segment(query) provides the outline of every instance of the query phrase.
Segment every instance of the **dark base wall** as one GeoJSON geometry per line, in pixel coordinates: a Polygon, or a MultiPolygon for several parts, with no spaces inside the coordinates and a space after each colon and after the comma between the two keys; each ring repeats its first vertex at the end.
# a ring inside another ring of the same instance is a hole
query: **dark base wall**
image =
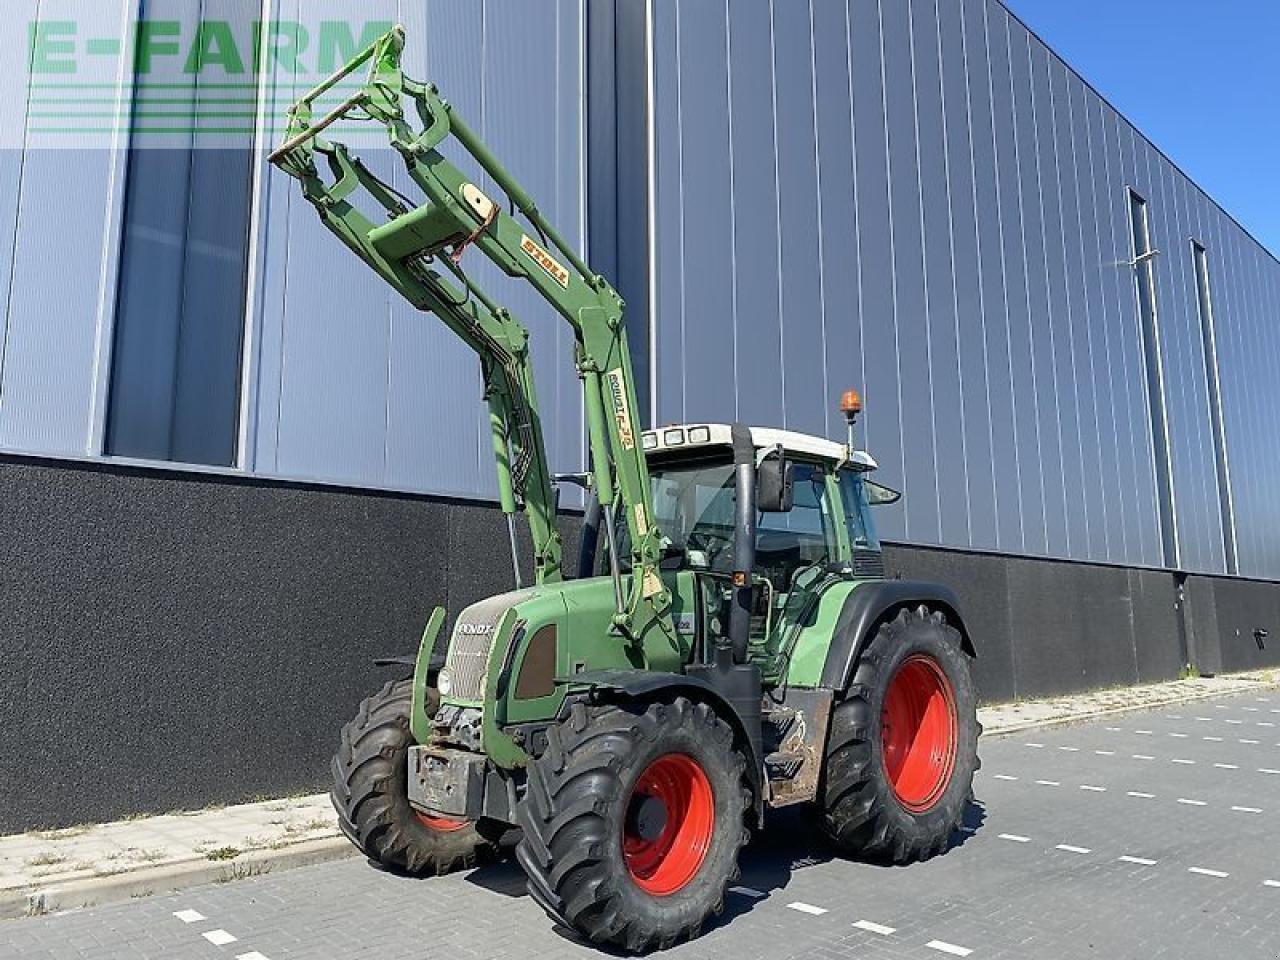
{"type": "MultiPolygon", "coordinates": [[[[69,464],[0,457],[0,807],[0,833],[321,789],[338,731],[362,698],[395,673],[371,666],[374,656],[413,652],[430,607],[444,603],[451,615],[477,599],[512,586],[504,520],[494,507],[464,502],[192,474],[69,464]]],[[[1280,585],[1196,576],[1186,581],[1187,626],[1180,632],[1173,574],[892,545],[886,551],[890,574],[944,581],[958,590],[980,653],[975,674],[983,700],[994,701],[1174,677],[1189,655],[1206,672],[1280,665],[1280,585]],[[1259,650],[1252,632],[1259,627],[1273,634],[1259,650]]]]}
{"type": "Polygon", "coordinates": [[[453,614],[475,600],[513,586],[505,523],[497,509],[467,503],[142,470],[72,467],[4,458],[0,466],[0,832],[107,819],[137,811],[158,812],[322,788],[338,733],[362,698],[396,673],[371,665],[377,655],[415,653],[428,612],[441,603],[453,614]]]}

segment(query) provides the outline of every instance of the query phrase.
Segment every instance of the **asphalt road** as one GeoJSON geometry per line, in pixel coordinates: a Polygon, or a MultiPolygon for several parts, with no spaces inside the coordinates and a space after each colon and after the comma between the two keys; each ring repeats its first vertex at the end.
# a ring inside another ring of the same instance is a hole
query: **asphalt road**
{"type": "MultiPolygon", "coordinates": [[[[672,957],[784,960],[789,957],[994,958],[1273,958],[1280,954],[1280,698],[1243,695],[984,741],[969,828],[946,855],[924,864],[892,869],[834,859],[797,813],[773,819],[770,832],[745,855],[743,879],[721,923],[699,940],[669,952],[672,957]]],[[[355,859],[64,915],[0,923],[0,958],[164,958],[240,960],[603,956],[560,935],[525,894],[519,868],[502,863],[448,878],[417,881],[384,874],[355,859]]]]}

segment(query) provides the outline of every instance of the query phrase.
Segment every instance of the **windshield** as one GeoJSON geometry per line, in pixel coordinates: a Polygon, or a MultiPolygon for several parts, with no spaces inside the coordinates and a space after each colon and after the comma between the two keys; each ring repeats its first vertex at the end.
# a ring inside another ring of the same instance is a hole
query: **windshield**
{"type": "MultiPolygon", "coordinates": [[[[731,571],[735,513],[734,464],[721,459],[650,464],[655,517],[662,532],[685,551],[688,567],[724,572],[731,571]]],[[[836,556],[836,540],[825,494],[825,472],[813,464],[794,463],[794,507],[789,513],[765,513],[758,515],[757,568],[768,575],[779,574],[776,580],[784,590],[790,571],[800,565],[824,562],[836,556]]],[[[619,551],[624,557],[629,547],[625,525],[619,528],[619,551]]]]}

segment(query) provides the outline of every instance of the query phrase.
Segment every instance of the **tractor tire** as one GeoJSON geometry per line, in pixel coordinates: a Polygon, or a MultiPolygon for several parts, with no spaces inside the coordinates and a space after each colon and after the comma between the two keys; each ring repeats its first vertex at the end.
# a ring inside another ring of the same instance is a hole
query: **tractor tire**
{"type": "Polygon", "coordinates": [[[861,654],[844,699],[833,708],[820,795],[823,827],[839,851],[876,861],[903,864],[927,859],[945,850],[952,834],[961,824],[972,795],[972,779],[979,766],[977,742],[980,731],[967,654],[962,650],[960,633],[939,613],[922,606],[902,612],[881,626],[861,654]]]}
{"type": "Polygon", "coordinates": [[[708,919],[722,913],[726,889],[739,876],[738,855],[749,835],[746,818],[752,801],[744,756],[735,745],[732,729],[707,705],[679,697],[667,703],[591,707],[575,703],[568,717],[549,732],[547,749],[529,765],[527,787],[517,812],[523,836],[515,854],[526,873],[529,893],[554,920],[591,942],[640,953],[696,937],[708,919]]]}
{"type": "Polygon", "coordinates": [[[356,717],[343,727],[339,749],[331,763],[332,783],[330,795],[342,832],[366,857],[386,868],[413,876],[440,875],[475,865],[495,847],[477,833],[475,823],[432,818],[411,808],[407,795],[407,751],[414,741],[409,729],[412,680],[392,681],[360,704],[356,717]]]}

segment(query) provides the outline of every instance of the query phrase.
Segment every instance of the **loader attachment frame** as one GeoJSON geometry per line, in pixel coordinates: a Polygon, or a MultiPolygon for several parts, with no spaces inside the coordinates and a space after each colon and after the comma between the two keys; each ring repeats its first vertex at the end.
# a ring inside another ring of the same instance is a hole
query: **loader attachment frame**
{"type": "Polygon", "coordinates": [[[594,274],[435,87],[406,78],[401,65],[406,33],[398,26],[291,107],[286,138],[269,160],[296,180],[326,226],[417,309],[434,314],[479,357],[489,406],[501,509],[510,517],[524,511],[532,533],[536,583],[560,580],[562,543],[556,525],[556,502],[537,404],[526,328],[462,269],[463,255],[474,248],[509,276],[525,280],[572,327],[575,341],[574,360],[582,385],[590,449],[590,486],[608,515],[629,524],[630,572],[624,579],[616,553],[610,552],[617,600],[614,628],[634,644],[653,628],[677,642],[669,611],[670,599],[657,571],[665,539],[655,521],[640,428],[621,297],[602,276],[594,274]],[[381,124],[426,202],[414,202],[379,178],[344,145],[323,136],[345,120],[381,124]],[[445,144],[465,150],[505,196],[506,204],[493,199],[439,151],[445,144]],[[361,88],[317,119],[316,102],[367,64],[368,76],[361,88]],[[356,204],[371,200],[383,209],[388,221],[376,224],[356,204]]]}

